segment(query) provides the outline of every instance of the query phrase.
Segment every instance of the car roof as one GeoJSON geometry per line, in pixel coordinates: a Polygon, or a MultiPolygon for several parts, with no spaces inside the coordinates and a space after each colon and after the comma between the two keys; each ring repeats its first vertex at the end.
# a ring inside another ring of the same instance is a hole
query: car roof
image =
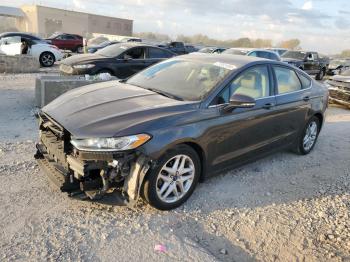
{"type": "Polygon", "coordinates": [[[41,40],[41,38],[32,34],[19,32],[5,32],[1,34],[0,35],[0,39],[1,37],[16,36],[24,36],[36,39],[41,40]]]}
{"type": "Polygon", "coordinates": [[[229,54],[217,54],[197,53],[193,53],[189,54],[175,57],[174,59],[178,58],[182,58],[190,60],[199,61],[206,63],[216,63],[216,62],[228,64],[236,66],[238,68],[242,67],[248,64],[261,61],[262,62],[271,62],[273,63],[277,61],[275,61],[257,57],[246,56],[229,54]]]}

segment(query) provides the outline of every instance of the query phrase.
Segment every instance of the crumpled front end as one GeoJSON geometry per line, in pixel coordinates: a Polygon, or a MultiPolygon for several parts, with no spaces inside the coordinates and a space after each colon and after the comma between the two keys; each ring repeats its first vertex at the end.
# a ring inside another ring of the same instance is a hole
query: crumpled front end
{"type": "Polygon", "coordinates": [[[338,81],[334,79],[332,79],[327,81],[327,85],[329,92],[329,98],[330,102],[336,103],[350,108],[350,82],[342,81],[338,81]]]}
{"type": "Polygon", "coordinates": [[[126,202],[130,204],[137,201],[140,193],[142,182],[150,166],[151,162],[149,158],[136,150],[123,152],[87,152],[78,150],[70,144],[71,134],[46,114],[42,112],[39,114],[40,140],[36,147],[38,148],[35,157],[43,170],[54,184],[63,192],[67,192],[71,196],[80,196],[91,199],[99,199],[103,196],[116,190],[120,192],[126,202]]]}

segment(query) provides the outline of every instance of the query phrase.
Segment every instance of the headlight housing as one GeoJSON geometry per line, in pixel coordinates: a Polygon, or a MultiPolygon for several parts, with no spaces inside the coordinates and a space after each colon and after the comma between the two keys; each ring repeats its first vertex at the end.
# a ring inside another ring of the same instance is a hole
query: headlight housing
{"type": "Polygon", "coordinates": [[[98,138],[76,139],[72,139],[71,142],[72,145],[79,150],[86,151],[98,151],[103,152],[118,151],[122,151],[134,149],[142,145],[151,139],[151,136],[147,134],[137,134],[139,135],[125,136],[127,137],[105,138],[98,138]]]}
{"type": "Polygon", "coordinates": [[[76,69],[89,69],[95,67],[95,65],[93,64],[83,64],[79,65],[74,65],[72,66],[76,69]]]}

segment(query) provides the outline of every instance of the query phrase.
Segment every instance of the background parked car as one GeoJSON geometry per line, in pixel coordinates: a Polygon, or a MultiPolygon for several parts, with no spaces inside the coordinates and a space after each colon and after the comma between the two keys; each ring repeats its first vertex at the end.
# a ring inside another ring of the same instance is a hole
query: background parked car
{"type": "Polygon", "coordinates": [[[266,50],[269,50],[275,52],[279,54],[279,56],[281,56],[286,52],[289,50],[285,48],[266,48],[266,50]]]}
{"type": "Polygon", "coordinates": [[[168,50],[154,46],[146,45],[142,43],[129,42],[127,43],[122,43],[111,45],[99,50],[93,54],[82,54],[73,56],[65,59],[61,62],[60,71],[65,74],[73,74],[77,75],[82,74],[88,74],[92,75],[100,73],[109,73],[121,79],[124,79],[142,70],[147,67],[165,59],[175,56],[176,54],[168,50]]]}
{"type": "Polygon", "coordinates": [[[331,60],[329,66],[328,65],[327,75],[334,75],[341,74],[341,73],[350,69],[350,59],[333,59],[335,60],[331,60]]]}
{"type": "Polygon", "coordinates": [[[227,51],[227,48],[219,47],[205,47],[201,49],[197,52],[204,53],[221,53],[225,51],[226,49],[227,51]]]}
{"type": "Polygon", "coordinates": [[[63,57],[63,53],[55,46],[48,43],[44,40],[38,37],[34,36],[30,34],[22,33],[4,33],[0,35],[0,51],[7,55],[15,55],[26,54],[31,55],[37,58],[40,63],[42,67],[49,67],[53,65],[57,61],[61,60],[63,57]]]}
{"type": "Polygon", "coordinates": [[[60,49],[65,50],[69,50],[73,52],[82,53],[83,53],[83,37],[79,35],[74,34],[58,33],[57,33],[46,39],[48,42],[56,46],[60,49]]]}
{"type": "Polygon", "coordinates": [[[187,52],[188,53],[197,52],[198,50],[198,48],[193,45],[187,44],[186,43],[185,48],[187,52]]]}
{"type": "Polygon", "coordinates": [[[133,37],[126,37],[120,40],[122,41],[119,42],[142,42],[142,39],[141,38],[133,37]]]}
{"type": "Polygon", "coordinates": [[[263,58],[277,61],[281,61],[281,59],[279,55],[275,52],[267,50],[261,49],[241,48],[231,48],[222,52],[223,54],[227,54],[244,55],[250,56],[263,58]]]}
{"type": "Polygon", "coordinates": [[[173,41],[171,42],[165,42],[159,45],[158,46],[169,50],[174,53],[179,54],[177,55],[187,54],[188,52],[185,47],[184,43],[183,42],[173,41]]]}
{"type": "Polygon", "coordinates": [[[117,41],[106,41],[102,43],[101,44],[88,46],[87,49],[88,53],[94,53],[99,50],[110,45],[116,44],[121,42],[117,41]]]}
{"type": "Polygon", "coordinates": [[[316,75],[316,79],[318,80],[322,80],[326,73],[328,68],[329,62],[329,58],[325,57],[321,58],[319,54],[317,52],[309,51],[288,51],[282,55],[282,61],[294,66],[306,72],[310,75],[316,75]]]}

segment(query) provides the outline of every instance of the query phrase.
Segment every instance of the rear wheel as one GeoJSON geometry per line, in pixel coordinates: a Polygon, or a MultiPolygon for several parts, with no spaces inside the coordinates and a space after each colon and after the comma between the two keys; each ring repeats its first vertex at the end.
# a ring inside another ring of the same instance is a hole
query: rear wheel
{"type": "Polygon", "coordinates": [[[77,53],[83,53],[84,51],[83,46],[77,46],[75,50],[77,53]]]}
{"type": "Polygon", "coordinates": [[[55,60],[55,58],[53,54],[49,52],[45,52],[41,54],[39,58],[39,63],[40,61],[41,66],[46,67],[50,67],[54,64],[55,60]]]}
{"type": "Polygon", "coordinates": [[[199,158],[196,152],[191,147],[184,145],[180,145],[171,150],[158,160],[158,164],[153,168],[149,172],[143,187],[143,195],[147,202],[154,207],[161,210],[169,210],[177,207],[184,203],[192,194],[197,184],[201,172],[200,167],[201,167],[199,158]]]}
{"type": "Polygon", "coordinates": [[[315,145],[317,140],[320,129],[320,122],[318,118],[314,116],[308,122],[303,130],[303,131],[299,138],[296,146],[296,150],[295,150],[298,154],[305,155],[311,152],[315,145]]]}

